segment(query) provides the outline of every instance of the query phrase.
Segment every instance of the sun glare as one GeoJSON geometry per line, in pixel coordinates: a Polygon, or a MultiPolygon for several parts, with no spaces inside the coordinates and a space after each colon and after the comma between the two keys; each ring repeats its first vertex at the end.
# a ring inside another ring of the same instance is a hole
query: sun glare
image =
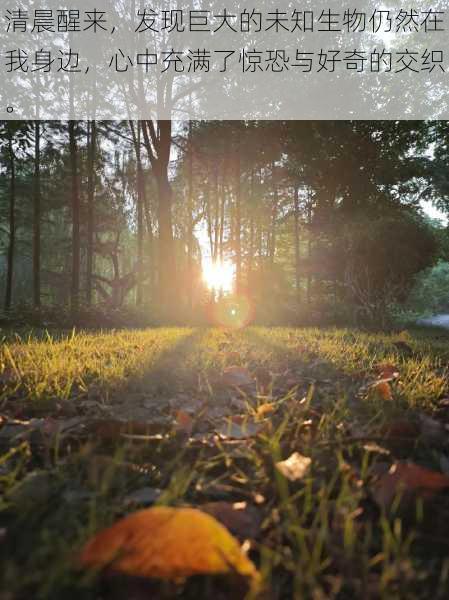
{"type": "Polygon", "coordinates": [[[228,261],[213,261],[209,259],[203,262],[203,279],[210,290],[227,293],[231,292],[233,287],[234,273],[234,268],[232,263],[228,261]]]}

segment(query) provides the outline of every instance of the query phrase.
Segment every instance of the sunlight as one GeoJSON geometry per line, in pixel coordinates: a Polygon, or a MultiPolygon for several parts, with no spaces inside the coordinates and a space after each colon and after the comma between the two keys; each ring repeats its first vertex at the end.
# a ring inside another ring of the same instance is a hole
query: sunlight
{"type": "Polygon", "coordinates": [[[203,263],[202,269],[203,271],[203,279],[209,289],[218,292],[228,293],[232,291],[234,276],[234,265],[229,261],[213,261],[207,258],[203,263]]]}

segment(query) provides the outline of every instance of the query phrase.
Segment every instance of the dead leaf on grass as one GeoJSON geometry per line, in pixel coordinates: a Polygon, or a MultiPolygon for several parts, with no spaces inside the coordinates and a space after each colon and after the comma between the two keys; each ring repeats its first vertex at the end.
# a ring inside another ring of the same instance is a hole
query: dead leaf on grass
{"type": "Polygon", "coordinates": [[[449,476],[426,468],[413,463],[396,462],[390,467],[387,473],[382,474],[373,485],[373,497],[379,506],[388,509],[399,494],[402,501],[408,504],[417,498],[428,499],[441,491],[449,488],[449,476]]]}
{"type": "Polygon", "coordinates": [[[269,414],[273,413],[276,409],[276,408],[275,404],[271,403],[264,403],[257,407],[256,411],[256,415],[258,418],[262,418],[269,414]]]}
{"type": "Polygon", "coordinates": [[[379,379],[386,381],[391,381],[397,379],[399,376],[399,370],[396,366],[389,363],[382,363],[377,365],[376,365],[374,369],[379,379]]]}
{"type": "Polygon", "coordinates": [[[393,398],[391,387],[387,380],[382,380],[377,382],[370,387],[370,392],[376,397],[382,400],[391,401],[393,398]]]}
{"type": "Polygon", "coordinates": [[[249,579],[257,586],[259,575],[254,565],[242,551],[238,542],[221,523],[211,516],[197,509],[184,508],[155,507],[133,513],[98,534],[85,545],[79,559],[81,566],[92,569],[102,569],[107,567],[110,571],[134,577],[140,577],[176,580],[196,575],[237,574],[249,579]]]}
{"type": "Polygon", "coordinates": [[[276,467],[285,477],[291,481],[296,481],[303,478],[306,474],[310,466],[312,461],[310,457],[306,457],[295,451],[288,459],[276,463],[276,467]]]}

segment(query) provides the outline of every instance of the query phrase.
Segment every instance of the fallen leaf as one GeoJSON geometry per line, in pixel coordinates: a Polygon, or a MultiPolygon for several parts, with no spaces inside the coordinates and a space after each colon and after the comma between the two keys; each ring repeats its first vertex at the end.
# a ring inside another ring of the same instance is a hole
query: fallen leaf
{"type": "Polygon", "coordinates": [[[397,440],[401,441],[406,440],[410,440],[415,441],[420,433],[420,429],[417,424],[413,422],[405,420],[399,420],[388,423],[381,430],[381,434],[389,440],[393,441],[397,440]]]}
{"type": "Polygon", "coordinates": [[[211,515],[219,521],[234,535],[242,541],[246,539],[255,539],[259,534],[262,521],[260,511],[256,507],[249,505],[245,501],[232,503],[228,502],[221,501],[217,502],[212,502],[201,505],[197,508],[211,515]]]}
{"type": "Polygon", "coordinates": [[[399,378],[399,370],[396,366],[389,363],[383,363],[375,366],[375,371],[380,379],[386,381],[390,381],[399,378]]]}
{"type": "Polygon", "coordinates": [[[272,403],[264,403],[257,407],[256,414],[256,416],[260,418],[275,411],[276,409],[275,405],[272,403]]]}
{"type": "Polygon", "coordinates": [[[382,380],[372,385],[370,389],[372,393],[380,399],[388,401],[393,399],[390,383],[386,380],[382,380]]]}
{"type": "Polygon", "coordinates": [[[182,410],[178,410],[175,415],[176,421],[176,427],[178,431],[182,431],[190,435],[192,432],[194,420],[187,412],[182,410]]]}
{"type": "Polygon", "coordinates": [[[402,502],[409,503],[417,498],[429,499],[438,492],[449,488],[449,476],[420,466],[412,463],[397,462],[392,465],[388,471],[380,476],[373,486],[373,496],[375,500],[380,507],[386,508],[390,507],[396,497],[400,494],[402,502]]]}
{"type": "Polygon", "coordinates": [[[276,463],[276,467],[285,477],[291,481],[295,481],[303,478],[307,472],[311,464],[311,458],[304,456],[297,452],[294,452],[288,459],[276,463]]]}
{"type": "Polygon", "coordinates": [[[222,377],[223,383],[228,386],[241,387],[245,387],[253,385],[254,381],[249,372],[246,368],[238,366],[230,366],[224,370],[222,377]]]}
{"type": "Polygon", "coordinates": [[[364,450],[371,453],[375,453],[379,454],[388,455],[390,454],[390,451],[374,442],[369,442],[365,444],[364,443],[363,448],[364,450]]]}
{"type": "Polygon", "coordinates": [[[221,523],[211,516],[197,509],[187,508],[155,507],[133,513],[98,534],[85,545],[80,556],[80,565],[86,568],[101,569],[107,567],[111,572],[121,573],[129,576],[176,580],[196,575],[229,574],[234,573],[248,578],[256,585],[259,579],[259,575],[254,565],[242,551],[238,542],[221,523]]]}

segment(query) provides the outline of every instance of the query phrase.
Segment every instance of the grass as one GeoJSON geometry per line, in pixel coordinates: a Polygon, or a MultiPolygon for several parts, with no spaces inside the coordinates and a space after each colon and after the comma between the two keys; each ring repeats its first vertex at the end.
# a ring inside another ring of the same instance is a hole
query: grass
{"type": "MultiPolygon", "coordinates": [[[[386,511],[373,500],[370,474],[374,465],[405,458],[437,471],[448,447],[445,441],[382,439],[386,426],[399,420],[417,422],[423,413],[445,421],[438,402],[447,393],[448,335],[426,330],[390,335],[331,329],[250,328],[233,332],[217,329],[158,329],[104,333],[34,334],[20,338],[7,334],[0,349],[0,414],[6,418],[0,428],[0,599],[135,598],[127,581],[110,586],[77,570],[74,557],[88,537],[130,511],[129,494],[143,486],[158,490],[157,504],[197,506],[210,501],[245,501],[256,507],[262,521],[261,533],[252,542],[251,555],[263,575],[266,598],[446,598],[449,587],[449,498],[443,493],[404,512],[398,502],[386,511]],[[252,419],[259,406],[271,402],[274,410],[262,421],[263,429],[258,435],[237,441],[217,438],[214,434],[231,414],[244,414],[252,419]],[[228,364],[239,364],[255,374],[262,369],[272,372],[268,389],[243,393],[222,385],[221,375],[228,364]],[[368,390],[378,363],[396,364],[401,376],[392,384],[393,400],[385,400],[368,390]],[[274,466],[296,450],[312,459],[311,469],[303,480],[289,483],[274,466]],[[73,433],[46,435],[55,421],[86,417],[82,428],[73,433]],[[193,433],[190,437],[177,426],[176,413],[179,409],[193,413],[193,433]],[[7,428],[31,418],[44,419],[15,427],[34,429],[30,434],[13,436],[7,428]],[[98,422],[128,421],[128,435],[110,425],[107,435],[98,422]],[[162,436],[140,436],[139,423],[162,436]],[[374,439],[381,447],[379,452],[367,447],[363,440],[374,439]]],[[[226,597],[222,584],[199,577],[176,588],[177,598],[237,597],[233,591],[226,597]]],[[[155,583],[143,596],[158,598],[173,595],[173,589],[155,583]]]]}

